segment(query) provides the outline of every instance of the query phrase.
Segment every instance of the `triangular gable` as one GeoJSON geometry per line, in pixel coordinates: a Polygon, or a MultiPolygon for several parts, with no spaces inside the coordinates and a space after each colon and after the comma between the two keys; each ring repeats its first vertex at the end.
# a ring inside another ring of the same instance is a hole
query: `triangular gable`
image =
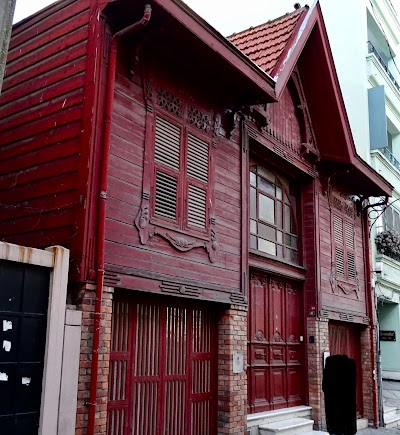
{"type": "MultiPolygon", "coordinates": [[[[249,41],[256,40],[259,45],[259,52],[264,54],[273,53],[279,37],[286,40],[286,46],[275,52],[275,57],[269,60],[268,66],[270,74],[274,74],[273,78],[275,82],[275,98],[279,100],[296,65],[300,73],[321,158],[322,165],[327,166],[340,175],[341,180],[349,186],[354,194],[369,196],[390,196],[393,188],[386,180],[359,157],[356,151],[339,84],[320,6],[318,0],[309,9],[305,7],[263,25],[239,33],[230,37],[231,43],[239,42],[239,47],[245,47],[245,53],[251,45],[249,41]],[[287,37],[277,35],[271,38],[267,30],[274,27],[284,29],[287,37]]],[[[253,46],[250,57],[256,62],[264,61],[263,55],[256,61],[258,55],[253,46]]]]}

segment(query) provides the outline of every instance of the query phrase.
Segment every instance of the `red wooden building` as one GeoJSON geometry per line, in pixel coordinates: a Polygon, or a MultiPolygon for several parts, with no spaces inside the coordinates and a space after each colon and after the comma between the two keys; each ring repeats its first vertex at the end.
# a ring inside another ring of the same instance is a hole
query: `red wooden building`
{"type": "Polygon", "coordinates": [[[347,353],[357,360],[359,374],[358,413],[376,422],[376,390],[373,374],[375,353],[366,210],[368,196],[391,196],[391,187],[356,155],[319,6],[299,9],[279,19],[232,36],[229,42],[179,0],[153,0],[151,7],[140,0],[62,0],[14,27],[0,105],[0,233],[5,241],[39,247],[60,244],[71,249],[69,303],[83,311],[83,324],[76,434],[202,434],[245,433],[248,415],[310,404],[316,427],[324,427],[322,383],[323,352],[347,353]]]}

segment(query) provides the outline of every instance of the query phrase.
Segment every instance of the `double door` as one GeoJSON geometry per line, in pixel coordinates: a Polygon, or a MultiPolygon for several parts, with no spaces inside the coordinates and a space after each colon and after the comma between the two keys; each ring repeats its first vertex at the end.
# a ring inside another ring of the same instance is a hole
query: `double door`
{"type": "Polygon", "coordinates": [[[300,405],[304,404],[304,397],[305,391],[304,348],[303,293],[301,287],[292,282],[271,275],[261,274],[252,274],[250,282],[250,292],[248,326],[248,396],[249,412],[252,413],[300,405]]]}

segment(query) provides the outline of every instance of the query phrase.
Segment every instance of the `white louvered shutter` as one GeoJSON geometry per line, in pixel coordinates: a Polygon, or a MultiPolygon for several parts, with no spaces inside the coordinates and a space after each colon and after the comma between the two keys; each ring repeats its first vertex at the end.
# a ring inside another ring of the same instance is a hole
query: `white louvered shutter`
{"type": "Polygon", "coordinates": [[[204,229],[206,228],[207,210],[207,188],[209,177],[209,144],[189,133],[187,147],[187,165],[188,187],[188,196],[187,200],[188,206],[187,215],[189,227],[204,229]]]}
{"type": "Polygon", "coordinates": [[[161,216],[169,219],[176,220],[177,204],[178,179],[180,167],[180,151],[181,129],[172,123],[158,116],[156,118],[155,145],[155,155],[154,155],[156,166],[155,195],[155,207],[154,211],[156,216],[161,216]],[[168,167],[169,171],[164,170],[168,167]]]}

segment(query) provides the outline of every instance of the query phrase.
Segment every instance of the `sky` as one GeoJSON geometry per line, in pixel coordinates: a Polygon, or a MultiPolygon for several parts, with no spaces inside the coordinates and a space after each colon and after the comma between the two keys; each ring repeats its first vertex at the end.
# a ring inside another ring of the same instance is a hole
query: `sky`
{"type": "MultiPolygon", "coordinates": [[[[280,16],[295,9],[294,8],[295,0],[248,0],[244,1],[232,0],[187,0],[184,2],[221,33],[226,36],[231,34],[265,22],[269,20],[280,16]]],[[[54,2],[54,0],[17,0],[14,18],[14,23],[18,22],[54,2]]],[[[303,0],[299,2],[302,6],[307,2],[303,0]]],[[[311,0],[307,4],[312,4],[311,0]]]]}

